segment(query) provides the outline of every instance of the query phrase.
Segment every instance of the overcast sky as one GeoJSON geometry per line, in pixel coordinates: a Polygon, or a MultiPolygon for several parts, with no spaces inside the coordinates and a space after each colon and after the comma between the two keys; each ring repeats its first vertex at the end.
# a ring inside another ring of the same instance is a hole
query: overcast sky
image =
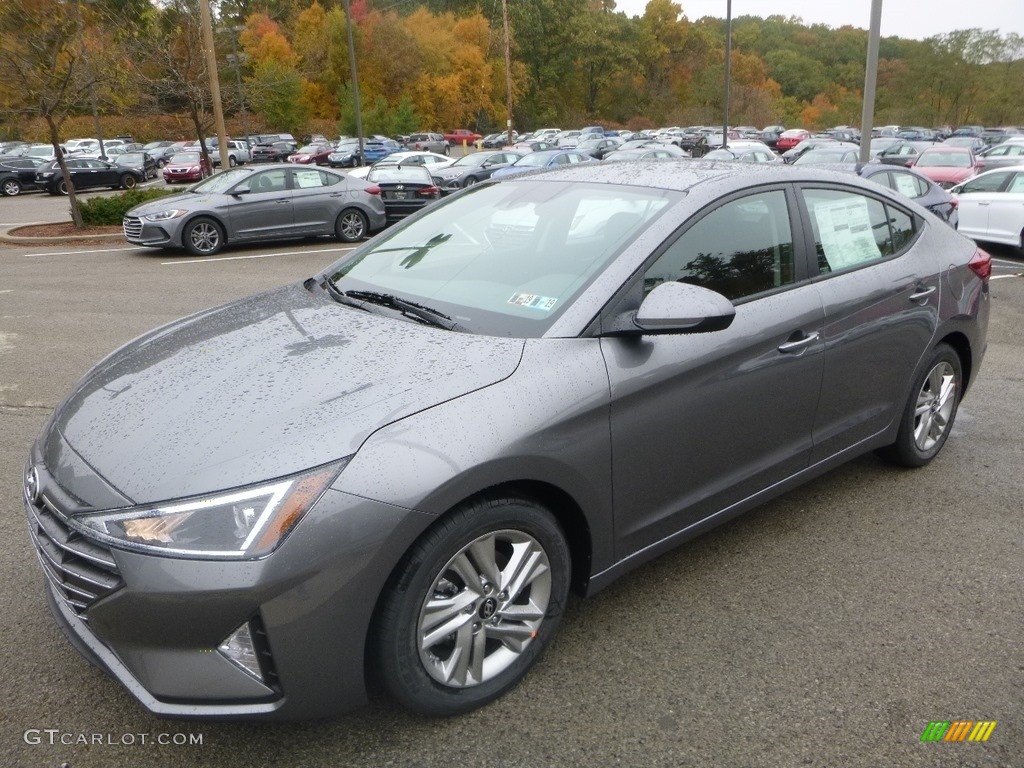
{"type": "MultiPolygon", "coordinates": [[[[1012,32],[1024,35],[1024,0],[882,0],[881,35],[920,39],[965,28],[997,29],[1002,35],[1012,32]]],[[[867,29],[870,21],[871,0],[732,0],[732,18],[746,15],[764,17],[775,14],[801,17],[806,24],[823,24],[836,28],[846,25],[867,29]]],[[[692,21],[707,16],[726,18],[726,0],[676,0],[681,6],[686,17],[692,21]]],[[[642,15],[648,0],[617,0],[617,9],[631,16],[642,15]]]]}

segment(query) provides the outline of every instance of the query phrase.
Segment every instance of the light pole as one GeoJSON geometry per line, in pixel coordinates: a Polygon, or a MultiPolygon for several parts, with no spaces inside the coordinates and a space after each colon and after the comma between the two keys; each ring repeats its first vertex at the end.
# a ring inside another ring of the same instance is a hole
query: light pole
{"type": "MultiPolygon", "coordinates": [[[[202,35],[207,67],[210,81],[212,105],[218,139],[218,146],[222,170],[229,168],[229,155],[220,88],[213,34],[212,17],[209,0],[199,0],[202,35]]],[[[204,155],[208,157],[208,151],[203,141],[201,149],[204,155]]]]}
{"type": "Polygon", "coordinates": [[[724,108],[723,131],[722,147],[727,147],[730,104],[731,57],[731,0],[727,0],[727,18],[725,59],[724,78],[724,108]]]}
{"type": "Polygon", "coordinates": [[[248,150],[250,145],[247,123],[247,113],[243,87],[240,75],[241,58],[237,50],[236,38],[237,34],[244,30],[245,26],[235,26],[228,29],[231,35],[232,54],[227,56],[228,63],[234,65],[236,81],[240,103],[242,122],[242,126],[247,147],[248,150]]]}
{"type": "Polygon", "coordinates": [[[343,0],[344,11],[346,16],[347,35],[353,92],[353,106],[354,106],[360,163],[363,163],[364,141],[361,114],[361,109],[355,53],[350,4],[349,0],[343,0]]]}

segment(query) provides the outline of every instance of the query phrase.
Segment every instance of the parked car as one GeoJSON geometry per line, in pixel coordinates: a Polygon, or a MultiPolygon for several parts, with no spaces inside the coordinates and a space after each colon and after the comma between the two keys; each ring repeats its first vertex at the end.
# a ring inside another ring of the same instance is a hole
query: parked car
{"type": "Polygon", "coordinates": [[[558,148],[552,143],[545,140],[520,140],[507,148],[524,154],[530,152],[537,151],[541,151],[558,148]]]}
{"type": "Polygon", "coordinates": [[[329,165],[329,157],[334,151],[334,147],[328,144],[308,144],[298,149],[287,157],[287,162],[292,163],[310,165],[329,165]]]}
{"type": "Polygon", "coordinates": [[[16,196],[27,190],[39,189],[36,180],[36,171],[41,162],[36,158],[28,158],[11,157],[4,159],[0,159],[0,192],[5,196],[16,196]]]}
{"type": "Polygon", "coordinates": [[[801,142],[808,139],[812,136],[809,131],[802,129],[788,129],[780,134],[776,142],[776,150],[781,153],[793,148],[801,142]]]}
{"type": "MultiPolygon", "coordinates": [[[[147,179],[142,172],[130,167],[124,167],[105,161],[88,158],[66,157],[65,164],[76,191],[104,187],[115,189],[130,189],[147,179]]],[[[41,163],[36,172],[36,184],[51,194],[67,195],[69,191],[68,184],[57,160],[41,163]]]]}
{"type": "Polygon", "coordinates": [[[760,140],[773,150],[777,148],[777,143],[782,133],[786,130],[784,126],[780,125],[767,126],[761,131],[760,140]]]}
{"type": "Polygon", "coordinates": [[[954,146],[967,147],[977,155],[989,146],[979,137],[973,136],[951,136],[943,141],[942,144],[948,146],[954,146]]]}
{"type": "Polygon", "coordinates": [[[386,210],[387,223],[390,225],[415,213],[441,197],[441,193],[426,167],[420,165],[390,164],[386,159],[371,167],[365,181],[378,187],[386,210]]]}
{"type": "MultiPolygon", "coordinates": [[[[44,569],[49,608],[74,643],[157,715],[197,718],[319,718],[362,705],[370,678],[393,700],[427,715],[456,715],[490,703],[519,683],[553,640],[571,590],[584,596],[705,531],[873,449],[904,468],[928,465],[955,431],[958,406],[978,378],[987,339],[991,259],[970,241],[888,190],[851,176],[812,169],[685,162],[628,166],[589,163],[466,190],[370,241],[309,278],[176,321],[123,346],[85,376],[55,410],[30,450],[22,489],[30,542],[44,569]]],[[[205,192],[152,203],[163,215],[229,191],[234,179],[267,172],[246,167],[227,171],[199,186],[205,192]]],[[[343,174],[291,165],[291,173],[343,174]]]]}
{"type": "Polygon", "coordinates": [[[587,154],[596,159],[601,160],[610,153],[621,147],[624,141],[616,137],[589,138],[578,142],[575,147],[576,151],[587,154]]]}
{"type": "Polygon", "coordinates": [[[527,153],[506,167],[498,169],[491,175],[492,179],[504,178],[532,171],[582,163],[598,162],[590,156],[574,150],[564,150],[558,149],[527,153]]]}
{"type": "MultiPolygon", "coordinates": [[[[230,167],[244,164],[251,161],[251,151],[247,144],[244,140],[235,140],[227,139],[228,157],[228,162],[230,167]]],[[[218,167],[221,163],[219,148],[219,142],[217,138],[212,138],[209,143],[209,151],[214,167],[218,167]]]]}
{"type": "Polygon", "coordinates": [[[911,166],[944,188],[949,189],[984,169],[984,163],[975,157],[969,149],[961,147],[938,146],[926,150],[919,155],[911,166]]]}
{"type": "Polygon", "coordinates": [[[344,242],[356,242],[385,226],[385,212],[379,189],[342,173],[292,164],[242,166],[222,172],[180,194],[145,203],[128,211],[123,222],[124,235],[129,242],[151,247],[182,248],[194,255],[207,256],[215,254],[228,244],[269,241],[331,234],[344,242]]]}
{"type": "Polygon", "coordinates": [[[451,146],[450,142],[442,135],[437,133],[415,133],[410,135],[404,143],[405,150],[416,151],[426,151],[444,155],[449,155],[451,146]]]}
{"type": "Polygon", "coordinates": [[[751,142],[736,141],[730,143],[725,147],[720,147],[710,151],[704,155],[704,160],[725,160],[749,163],[783,163],[782,159],[777,155],[765,144],[759,141],[751,142]]]}
{"type": "Polygon", "coordinates": [[[156,178],[158,171],[158,166],[155,160],[147,152],[139,151],[137,152],[126,152],[114,156],[111,160],[116,166],[131,168],[140,172],[145,180],[156,178]]]}
{"type": "Polygon", "coordinates": [[[471,145],[483,138],[481,135],[468,129],[461,128],[444,132],[443,138],[452,145],[471,145]]]}
{"type": "Polygon", "coordinates": [[[339,140],[333,150],[328,156],[328,165],[333,168],[346,167],[350,167],[355,168],[362,164],[362,156],[360,152],[360,143],[358,138],[350,138],[346,137],[339,140]]]}
{"type": "Polygon", "coordinates": [[[402,151],[402,146],[394,140],[386,139],[367,139],[364,144],[363,153],[364,163],[372,164],[389,155],[402,151]]]}
{"type": "Polygon", "coordinates": [[[632,160],[668,160],[689,157],[688,152],[670,144],[665,145],[641,147],[632,149],[619,149],[606,154],[602,162],[620,162],[632,160]]]}
{"type": "Polygon", "coordinates": [[[792,161],[794,165],[848,163],[855,163],[859,162],[860,149],[843,144],[842,146],[831,147],[827,146],[819,146],[801,154],[792,161]]]}
{"type": "Polygon", "coordinates": [[[1014,247],[1024,257],[1024,164],[984,172],[950,190],[958,198],[959,220],[958,229],[963,234],[978,241],[1000,243],[1014,247]]]}
{"type": "Polygon", "coordinates": [[[515,143],[518,139],[518,132],[513,131],[510,137],[507,131],[488,137],[482,141],[482,148],[487,149],[492,149],[503,148],[515,143]]]}
{"type": "Polygon", "coordinates": [[[477,152],[465,155],[447,167],[431,170],[432,177],[441,190],[442,194],[449,194],[490,178],[494,172],[511,164],[523,156],[522,152],[510,150],[498,150],[477,152]]]}
{"type": "Polygon", "coordinates": [[[169,184],[174,183],[184,183],[201,181],[212,174],[212,167],[200,151],[183,151],[173,155],[165,165],[162,174],[165,182],[169,184]]]}
{"type": "Polygon", "coordinates": [[[782,159],[788,163],[792,163],[802,155],[813,150],[821,148],[852,150],[859,152],[859,145],[847,142],[842,142],[827,136],[816,136],[804,140],[795,146],[787,150],[781,154],[782,159]]]}
{"type": "Polygon", "coordinates": [[[407,166],[424,166],[429,172],[447,167],[454,162],[450,157],[431,152],[419,151],[398,151],[387,155],[373,163],[373,165],[355,169],[349,172],[350,177],[367,178],[371,169],[386,165],[394,166],[398,165],[407,166]]]}
{"type": "Polygon", "coordinates": [[[986,149],[976,156],[979,163],[987,170],[1010,167],[1024,164],[1024,142],[1004,142],[986,149]]]}
{"type": "Polygon", "coordinates": [[[900,140],[899,142],[888,147],[877,154],[876,158],[880,163],[905,166],[913,165],[913,163],[922,152],[937,145],[929,142],[915,142],[900,140]]]}
{"type": "Polygon", "coordinates": [[[177,149],[179,143],[164,140],[151,142],[144,145],[142,151],[149,153],[157,165],[158,169],[162,169],[168,160],[174,153],[177,149]]]}
{"type": "Polygon", "coordinates": [[[912,168],[901,168],[883,164],[869,163],[860,167],[859,172],[856,165],[849,165],[850,171],[858,173],[862,177],[889,188],[926,208],[955,229],[958,225],[958,201],[956,197],[923,174],[912,168]]]}
{"type": "Polygon", "coordinates": [[[289,156],[294,153],[298,147],[292,142],[280,140],[272,142],[256,144],[252,149],[250,154],[252,162],[281,162],[286,161],[289,156]]]}

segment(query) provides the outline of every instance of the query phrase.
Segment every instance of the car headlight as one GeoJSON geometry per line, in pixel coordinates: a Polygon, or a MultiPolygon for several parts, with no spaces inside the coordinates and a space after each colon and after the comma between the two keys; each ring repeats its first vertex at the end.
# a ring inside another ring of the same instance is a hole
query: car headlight
{"type": "Polygon", "coordinates": [[[144,215],[143,218],[149,221],[157,222],[158,221],[164,221],[180,217],[186,214],[188,212],[182,209],[171,209],[152,214],[144,215]]]}
{"type": "Polygon", "coordinates": [[[140,507],[77,516],[69,521],[88,535],[119,547],[155,554],[202,558],[256,558],[270,553],[285,537],[320,497],[351,459],[347,457],[336,463],[305,473],[245,488],[232,490],[202,497],[140,507]]]}

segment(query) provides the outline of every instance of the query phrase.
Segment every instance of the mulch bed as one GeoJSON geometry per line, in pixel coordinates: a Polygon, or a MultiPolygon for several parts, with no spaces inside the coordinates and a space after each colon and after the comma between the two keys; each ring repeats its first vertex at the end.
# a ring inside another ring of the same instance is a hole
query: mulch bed
{"type": "Polygon", "coordinates": [[[97,226],[87,226],[83,228],[77,228],[72,221],[63,223],[57,223],[43,224],[19,227],[10,231],[10,235],[22,237],[54,237],[87,236],[118,234],[122,233],[121,225],[97,226]]]}

